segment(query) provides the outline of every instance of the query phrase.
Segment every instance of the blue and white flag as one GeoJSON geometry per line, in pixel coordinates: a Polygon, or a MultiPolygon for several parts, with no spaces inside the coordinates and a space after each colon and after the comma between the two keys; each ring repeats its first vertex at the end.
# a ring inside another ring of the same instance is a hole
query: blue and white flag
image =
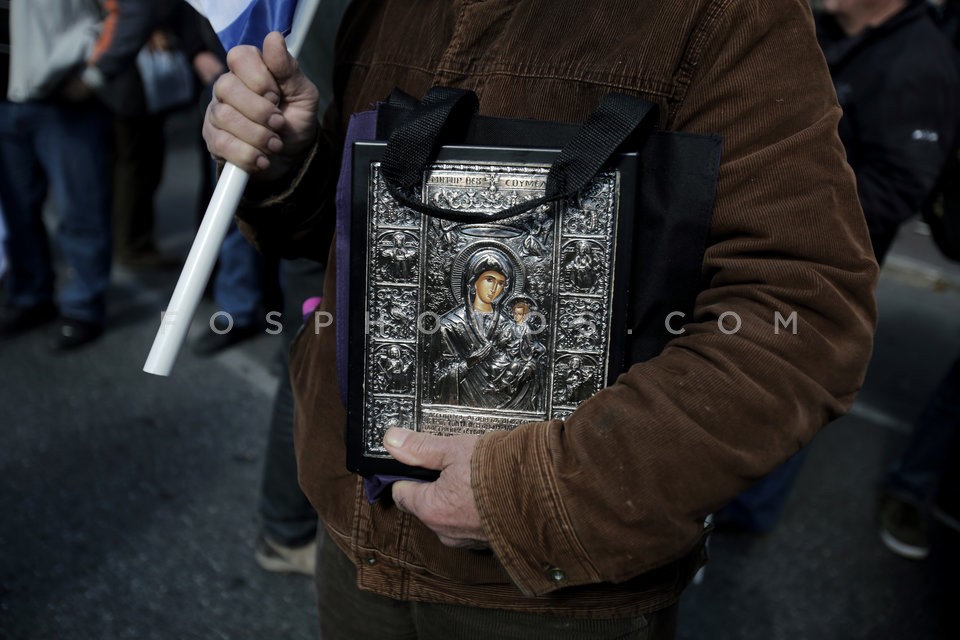
{"type": "Polygon", "coordinates": [[[207,18],[216,32],[225,50],[241,44],[246,44],[261,47],[265,36],[272,31],[279,31],[285,36],[289,35],[293,23],[297,0],[187,0],[196,10],[207,18]]]}

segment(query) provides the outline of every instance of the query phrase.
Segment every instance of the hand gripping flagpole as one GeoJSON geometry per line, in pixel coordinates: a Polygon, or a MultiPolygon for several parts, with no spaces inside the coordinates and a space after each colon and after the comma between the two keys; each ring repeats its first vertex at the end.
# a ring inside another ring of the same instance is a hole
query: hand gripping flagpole
{"type": "MultiPolygon", "coordinates": [[[[143,368],[144,372],[161,376],[169,376],[177,356],[186,339],[189,328],[217,260],[222,243],[233,221],[233,217],[249,179],[249,173],[228,162],[222,171],[167,308],[161,315],[161,322],[143,368]]],[[[294,58],[298,56],[320,0],[301,0],[297,5],[287,46],[289,52],[294,58]]]]}

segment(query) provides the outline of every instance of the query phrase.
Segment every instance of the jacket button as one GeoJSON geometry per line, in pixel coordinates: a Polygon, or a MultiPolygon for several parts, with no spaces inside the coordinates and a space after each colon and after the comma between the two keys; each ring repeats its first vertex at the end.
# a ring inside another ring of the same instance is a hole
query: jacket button
{"type": "Polygon", "coordinates": [[[369,557],[365,559],[365,563],[368,565],[374,565],[378,562],[377,561],[376,557],[369,557]]]}
{"type": "Polygon", "coordinates": [[[553,582],[558,583],[566,580],[566,576],[564,572],[557,568],[550,568],[547,572],[547,577],[553,582]]]}

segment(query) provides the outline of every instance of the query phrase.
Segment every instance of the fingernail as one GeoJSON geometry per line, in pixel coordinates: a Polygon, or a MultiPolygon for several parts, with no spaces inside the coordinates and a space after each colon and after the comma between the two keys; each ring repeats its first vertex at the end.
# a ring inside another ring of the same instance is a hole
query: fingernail
{"type": "Polygon", "coordinates": [[[264,97],[274,104],[278,104],[280,99],[278,95],[274,92],[270,91],[265,94],[264,97]]]}
{"type": "Polygon", "coordinates": [[[255,164],[258,168],[262,170],[266,170],[270,165],[270,160],[265,156],[261,155],[256,158],[255,164]]]}
{"type": "Polygon", "coordinates": [[[403,446],[410,431],[394,427],[393,427],[388,429],[384,438],[384,443],[389,446],[398,448],[403,446]]]}
{"type": "Polygon", "coordinates": [[[277,137],[273,137],[268,141],[267,145],[270,150],[276,153],[281,151],[283,148],[283,144],[281,140],[277,137]]]}
{"type": "Polygon", "coordinates": [[[275,130],[280,128],[283,124],[284,120],[283,116],[278,113],[275,113],[268,118],[268,125],[270,128],[275,130]]]}

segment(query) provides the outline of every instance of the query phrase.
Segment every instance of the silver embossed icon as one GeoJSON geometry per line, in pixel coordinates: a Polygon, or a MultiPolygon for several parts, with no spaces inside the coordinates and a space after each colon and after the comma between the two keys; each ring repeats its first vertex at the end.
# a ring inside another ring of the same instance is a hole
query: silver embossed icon
{"type": "Polygon", "coordinates": [[[362,422],[365,457],[389,457],[381,443],[384,430],[395,425],[437,434],[481,433],[493,429],[511,429],[526,422],[565,418],[583,401],[605,386],[610,361],[611,325],[618,219],[618,172],[603,171],[574,199],[544,205],[506,220],[488,221],[484,216],[543,196],[549,166],[439,162],[426,173],[419,192],[423,202],[473,216],[470,222],[454,222],[409,210],[392,199],[383,182],[378,162],[372,162],[368,195],[364,286],[368,330],[362,338],[364,356],[362,422]]]}

